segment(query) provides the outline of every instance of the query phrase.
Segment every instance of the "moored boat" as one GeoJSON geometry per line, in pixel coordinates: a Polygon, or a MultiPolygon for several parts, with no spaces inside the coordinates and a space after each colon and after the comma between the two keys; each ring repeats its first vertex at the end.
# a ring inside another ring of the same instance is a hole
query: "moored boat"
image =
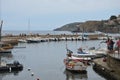
{"type": "Polygon", "coordinates": [[[0,53],[11,53],[11,49],[13,49],[13,46],[11,44],[7,44],[2,42],[0,42],[0,53]]]}
{"type": "Polygon", "coordinates": [[[18,42],[23,43],[27,43],[27,40],[25,39],[19,39],[18,42]]]}
{"type": "Polygon", "coordinates": [[[39,43],[40,42],[39,38],[27,38],[27,43],[39,43]]]}
{"type": "Polygon", "coordinates": [[[84,73],[85,72],[86,74],[87,64],[87,60],[85,60],[82,58],[77,57],[73,56],[72,57],[72,52],[70,52],[66,55],[68,56],[64,59],[64,63],[67,71],[68,70],[74,72],[84,73]]]}
{"type": "MultiPolygon", "coordinates": [[[[77,57],[84,60],[89,61],[91,61],[95,56],[96,55],[92,53],[87,51],[83,51],[82,47],[81,49],[80,47],[77,52],[78,53],[72,53],[72,56],[77,57]]],[[[68,53],[69,53],[69,52],[68,51],[68,53]]]]}
{"type": "Polygon", "coordinates": [[[18,62],[19,61],[15,61],[12,63],[7,64],[3,62],[1,62],[0,67],[0,72],[8,72],[15,71],[19,71],[23,70],[23,65],[18,62]]]}
{"type": "Polygon", "coordinates": [[[74,57],[75,58],[71,57],[72,58],[69,57],[65,59],[64,58],[64,63],[67,70],[74,72],[82,72],[80,73],[85,72],[86,72],[87,66],[87,64],[81,59],[76,58],[74,57]]]}

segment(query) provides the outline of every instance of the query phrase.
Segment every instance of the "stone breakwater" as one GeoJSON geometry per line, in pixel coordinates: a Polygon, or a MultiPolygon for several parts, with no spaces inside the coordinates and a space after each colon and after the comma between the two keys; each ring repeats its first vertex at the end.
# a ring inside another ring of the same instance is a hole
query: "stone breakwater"
{"type": "Polygon", "coordinates": [[[19,34],[21,35],[10,35],[2,36],[2,41],[15,40],[23,39],[30,38],[38,38],[36,37],[43,39],[55,38],[59,40],[71,40],[69,39],[74,40],[80,40],[85,39],[94,40],[103,39],[107,39],[107,37],[103,34],[97,34],[87,35],[86,37],[82,37],[82,35],[72,34],[74,35],[70,34],[72,35],[68,34],[70,35],[66,34],[53,35],[49,34],[44,35],[36,34],[32,34],[28,35],[24,34],[19,34]]]}

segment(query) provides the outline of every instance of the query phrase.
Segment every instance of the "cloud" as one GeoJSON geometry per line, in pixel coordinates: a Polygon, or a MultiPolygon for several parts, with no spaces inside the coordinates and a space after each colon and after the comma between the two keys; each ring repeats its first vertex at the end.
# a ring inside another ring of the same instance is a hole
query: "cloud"
{"type": "Polygon", "coordinates": [[[53,27],[54,26],[58,26],[62,24],[63,25],[70,22],[80,20],[95,19],[97,15],[97,19],[101,17],[99,16],[105,16],[111,13],[112,14],[118,12],[120,9],[120,4],[119,6],[120,0],[1,0],[1,7],[2,17],[5,21],[6,19],[7,24],[4,25],[7,26],[12,26],[21,28],[21,26],[26,26],[26,25],[28,18],[31,18],[33,25],[38,26],[49,26],[49,28],[53,27]]]}
{"type": "Polygon", "coordinates": [[[3,13],[4,11],[6,12],[18,14],[32,15],[39,14],[54,14],[58,13],[56,14],[65,13],[73,13],[85,11],[86,12],[92,11],[96,11],[104,9],[118,8],[119,7],[120,0],[4,0],[2,1],[3,3],[3,13]]]}

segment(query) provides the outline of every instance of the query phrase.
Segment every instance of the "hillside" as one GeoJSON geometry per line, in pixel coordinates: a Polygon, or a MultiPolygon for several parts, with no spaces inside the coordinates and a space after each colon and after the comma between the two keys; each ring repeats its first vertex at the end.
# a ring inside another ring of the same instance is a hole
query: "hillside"
{"type": "Polygon", "coordinates": [[[65,25],[59,28],[53,30],[58,31],[66,31],[79,32],[83,32],[81,31],[87,32],[91,32],[98,31],[112,33],[116,33],[120,32],[120,15],[117,17],[113,15],[114,16],[109,17],[111,18],[107,20],[96,21],[92,21],[80,22],[76,22],[68,24],[65,25]]]}

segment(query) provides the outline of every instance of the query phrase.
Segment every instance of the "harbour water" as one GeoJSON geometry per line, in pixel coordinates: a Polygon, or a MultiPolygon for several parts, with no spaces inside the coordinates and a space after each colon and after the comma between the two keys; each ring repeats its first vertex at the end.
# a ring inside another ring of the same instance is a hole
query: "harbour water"
{"type": "Polygon", "coordinates": [[[92,69],[92,65],[87,67],[87,73],[85,74],[73,74],[65,70],[65,67],[63,63],[63,60],[66,56],[66,43],[68,48],[75,52],[80,47],[82,47],[86,49],[93,46],[97,48],[101,46],[104,46],[105,48],[105,44],[98,45],[102,41],[98,40],[93,40],[89,41],[70,41],[50,42],[32,43],[31,44],[25,43],[20,43],[16,46],[22,48],[15,48],[12,50],[12,54],[6,54],[0,55],[1,59],[1,61],[5,61],[9,63],[14,61],[15,60],[16,60],[23,64],[24,68],[23,71],[18,72],[14,72],[10,73],[11,72],[5,73],[0,73],[0,80],[37,80],[39,78],[41,80],[107,80],[99,75],[92,69]],[[35,75],[30,75],[33,74],[35,75]]]}

